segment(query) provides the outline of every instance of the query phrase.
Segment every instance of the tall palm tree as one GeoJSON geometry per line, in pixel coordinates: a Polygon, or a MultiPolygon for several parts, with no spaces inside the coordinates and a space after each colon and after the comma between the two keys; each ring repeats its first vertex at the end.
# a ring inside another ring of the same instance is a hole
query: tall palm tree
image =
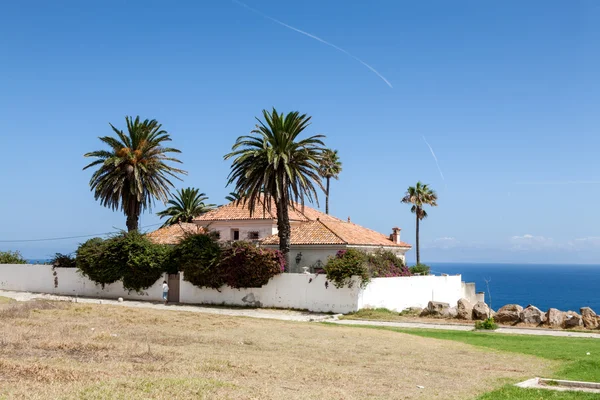
{"type": "Polygon", "coordinates": [[[217,206],[213,204],[204,204],[209,199],[204,193],[200,193],[199,189],[189,187],[177,191],[176,195],[167,202],[171,206],[157,214],[160,218],[169,217],[163,225],[163,227],[182,222],[192,223],[194,218],[215,208],[217,206]]]}
{"type": "Polygon", "coordinates": [[[85,153],[84,157],[93,157],[97,159],[82,169],[86,169],[99,165],[90,180],[90,186],[96,200],[100,200],[101,204],[114,210],[121,209],[127,217],[126,223],[128,231],[133,231],[138,229],[140,213],[146,209],[151,209],[155,198],[166,203],[172,186],[169,176],[179,179],[178,174],[187,174],[187,172],[170,166],[168,162],[182,163],[177,158],[171,157],[168,153],[180,153],[179,149],[163,147],[163,143],[171,140],[170,136],[156,120],[147,120],[141,121],[139,116],[134,119],[126,116],[127,134],[109,124],[117,137],[106,136],[98,138],[109,146],[110,150],[101,150],[85,153]]]}
{"type": "Polygon", "coordinates": [[[401,199],[402,203],[413,204],[410,211],[416,215],[416,257],[417,265],[420,264],[419,226],[420,221],[427,217],[427,213],[423,208],[424,205],[437,206],[437,194],[429,186],[418,181],[416,185],[408,188],[404,198],[401,199]]]}
{"type": "Polygon", "coordinates": [[[240,136],[232,147],[232,151],[224,156],[225,160],[233,158],[228,184],[235,183],[235,192],[247,195],[241,201],[249,203],[249,209],[253,212],[258,201],[264,197],[263,208],[269,208],[272,200],[276,204],[278,232],[280,249],[287,261],[290,248],[290,227],[288,207],[294,201],[304,204],[305,199],[319,201],[314,183],[323,188],[318,172],[320,159],[324,150],[323,135],[317,135],[299,140],[299,135],[309,126],[311,117],[297,112],[291,112],[286,115],[279,114],[274,107],[272,111],[263,110],[264,122],[257,118],[258,123],[250,135],[240,136]]]}
{"type": "Polygon", "coordinates": [[[325,196],[326,194],[326,214],[329,214],[329,206],[330,184],[330,179],[332,178],[339,179],[339,175],[342,170],[342,164],[339,158],[337,150],[326,149],[323,153],[320,163],[319,173],[326,181],[325,196]]]}

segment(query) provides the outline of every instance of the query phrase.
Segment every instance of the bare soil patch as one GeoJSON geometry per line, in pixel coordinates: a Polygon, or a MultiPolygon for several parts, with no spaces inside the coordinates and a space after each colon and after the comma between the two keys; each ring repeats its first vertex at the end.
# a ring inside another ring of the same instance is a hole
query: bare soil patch
{"type": "Polygon", "coordinates": [[[499,387],[508,380],[516,381],[548,373],[556,366],[552,362],[529,356],[486,350],[460,343],[420,337],[388,331],[182,312],[127,308],[105,305],[41,302],[10,304],[10,312],[4,305],[0,311],[0,398],[47,399],[196,399],[200,398],[239,399],[466,399],[499,387]]]}

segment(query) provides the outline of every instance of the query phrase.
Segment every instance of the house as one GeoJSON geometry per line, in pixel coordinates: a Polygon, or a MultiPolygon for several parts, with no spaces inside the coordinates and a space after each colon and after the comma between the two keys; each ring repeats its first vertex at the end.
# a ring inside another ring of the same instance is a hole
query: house
{"type": "MultiPolygon", "coordinates": [[[[251,213],[248,204],[232,202],[210,211],[194,219],[194,223],[217,233],[220,239],[224,241],[232,241],[243,240],[258,241],[278,233],[275,202],[266,205],[261,197],[255,206],[255,211],[251,213]]],[[[296,227],[303,223],[320,219],[326,221],[339,221],[338,219],[307,206],[295,203],[288,209],[291,228],[296,227]]]]}
{"type": "MultiPolygon", "coordinates": [[[[323,266],[329,256],[333,256],[340,250],[351,248],[361,249],[370,253],[380,249],[391,251],[404,260],[406,251],[410,250],[411,245],[400,241],[400,228],[393,228],[393,232],[389,237],[380,233],[353,223],[349,221],[335,220],[328,219],[324,220],[317,218],[317,220],[303,223],[292,228],[290,238],[290,272],[302,272],[305,266],[311,272],[323,266]]],[[[276,234],[261,240],[262,247],[277,249],[279,245],[279,238],[276,234]]]]}
{"type": "MultiPolygon", "coordinates": [[[[344,221],[304,205],[294,203],[288,208],[291,228],[290,272],[302,272],[304,266],[312,271],[324,264],[329,256],[335,255],[337,251],[349,248],[358,248],[367,251],[382,249],[392,251],[404,260],[406,251],[411,250],[411,245],[400,241],[400,228],[393,228],[392,234],[388,236],[348,221],[344,221]]],[[[276,210],[275,204],[265,207],[261,198],[252,214],[247,204],[233,202],[210,211],[194,219],[194,223],[218,234],[220,240],[227,241],[247,240],[254,241],[267,248],[277,249],[279,245],[276,210]]]]}
{"type": "MultiPolygon", "coordinates": [[[[340,250],[355,248],[371,252],[379,249],[391,251],[404,260],[406,251],[411,250],[411,245],[400,240],[400,228],[394,228],[389,236],[353,223],[349,220],[345,221],[319,211],[313,208],[295,203],[288,208],[291,228],[290,241],[290,272],[303,272],[305,267],[312,272],[325,264],[328,257],[333,256],[340,250]]],[[[255,211],[251,213],[248,204],[234,202],[224,205],[195,218],[193,223],[181,223],[159,229],[147,235],[154,243],[167,244],[176,244],[188,234],[211,232],[216,232],[220,241],[252,241],[265,248],[278,249],[279,245],[276,210],[274,202],[265,207],[262,197],[255,207],[255,211]]]]}

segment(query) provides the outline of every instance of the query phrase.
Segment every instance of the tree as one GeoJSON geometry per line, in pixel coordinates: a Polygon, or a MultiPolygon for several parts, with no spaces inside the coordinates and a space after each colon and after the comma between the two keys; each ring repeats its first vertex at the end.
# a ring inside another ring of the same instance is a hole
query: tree
{"type": "Polygon", "coordinates": [[[323,190],[323,187],[318,173],[320,160],[324,150],[323,135],[317,135],[299,140],[299,135],[309,126],[311,117],[297,112],[291,112],[286,115],[279,114],[274,107],[271,113],[263,109],[264,122],[257,118],[258,123],[250,135],[240,136],[232,147],[232,151],[224,156],[226,160],[233,159],[228,184],[235,183],[235,192],[247,195],[240,201],[248,205],[251,213],[256,211],[255,207],[262,198],[263,208],[270,209],[272,200],[276,207],[280,250],[289,266],[288,256],[290,249],[290,227],[288,207],[294,201],[303,204],[305,200],[318,201],[315,183],[323,190]]]}
{"type": "Polygon", "coordinates": [[[170,136],[156,120],[147,120],[141,121],[139,116],[134,119],[126,116],[127,134],[109,124],[117,137],[106,136],[98,138],[104,143],[109,146],[110,150],[100,150],[87,153],[83,156],[98,158],[83,169],[99,166],[90,179],[90,186],[96,200],[100,200],[101,204],[114,210],[121,208],[127,218],[127,225],[128,231],[134,231],[138,229],[139,217],[142,211],[150,209],[155,199],[167,202],[172,184],[168,177],[180,179],[177,175],[188,173],[182,170],[169,166],[168,162],[182,163],[181,161],[168,155],[171,153],[180,153],[179,149],[163,147],[163,143],[171,140],[170,136]]]}
{"type": "Polygon", "coordinates": [[[192,223],[194,218],[211,210],[217,206],[213,204],[204,204],[209,198],[203,193],[199,193],[199,189],[190,187],[176,191],[176,196],[167,202],[171,206],[157,214],[160,218],[169,217],[163,225],[163,227],[175,224],[181,222],[185,222],[192,223]]]}
{"type": "Polygon", "coordinates": [[[326,181],[325,196],[326,194],[326,214],[329,214],[329,206],[330,184],[330,179],[332,178],[339,179],[339,175],[342,170],[342,164],[339,158],[337,150],[326,149],[323,153],[322,157],[320,161],[319,173],[326,181]]]}
{"type": "Polygon", "coordinates": [[[243,196],[236,192],[230,192],[225,198],[227,201],[232,202],[236,202],[240,200],[243,196]]]}
{"type": "Polygon", "coordinates": [[[423,208],[424,205],[429,205],[433,207],[437,206],[437,194],[426,184],[422,184],[420,181],[414,186],[409,187],[402,201],[402,203],[412,204],[411,212],[416,214],[416,253],[417,265],[420,265],[419,229],[419,225],[420,221],[427,217],[427,213],[423,208]]]}

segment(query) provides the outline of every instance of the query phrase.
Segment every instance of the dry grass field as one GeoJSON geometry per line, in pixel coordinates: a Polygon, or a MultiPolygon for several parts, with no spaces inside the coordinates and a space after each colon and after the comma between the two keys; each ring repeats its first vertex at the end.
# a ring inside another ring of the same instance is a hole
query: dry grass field
{"type": "Polygon", "coordinates": [[[0,303],[0,399],[201,399],[206,398],[235,399],[469,399],[500,386],[506,381],[542,375],[555,367],[552,362],[529,356],[485,350],[464,344],[385,331],[309,323],[286,322],[183,312],[59,302],[33,301],[24,303],[6,302],[0,303]]]}

